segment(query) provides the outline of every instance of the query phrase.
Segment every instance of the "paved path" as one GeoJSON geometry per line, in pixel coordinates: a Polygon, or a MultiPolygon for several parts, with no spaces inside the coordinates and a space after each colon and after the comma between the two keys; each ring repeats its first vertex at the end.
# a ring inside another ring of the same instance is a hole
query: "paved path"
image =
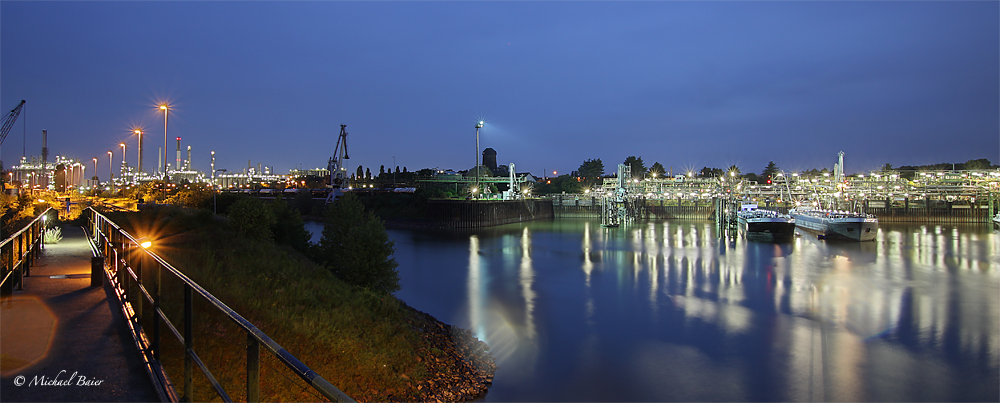
{"type": "Polygon", "coordinates": [[[62,229],[64,238],[57,244],[46,245],[41,257],[31,269],[31,277],[25,277],[24,291],[15,291],[14,296],[0,303],[0,402],[27,401],[47,402],[52,401],[158,401],[157,396],[150,380],[142,365],[140,355],[128,332],[125,320],[109,286],[90,288],[90,265],[91,251],[83,230],[78,227],[67,226],[62,229]],[[46,383],[55,378],[57,385],[41,385],[43,376],[46,383]]]}

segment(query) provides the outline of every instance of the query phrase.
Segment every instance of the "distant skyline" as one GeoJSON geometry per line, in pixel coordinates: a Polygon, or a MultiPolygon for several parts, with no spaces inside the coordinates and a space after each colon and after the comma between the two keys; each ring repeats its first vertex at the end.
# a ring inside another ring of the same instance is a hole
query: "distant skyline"
{"type": "Polygon", "coordinates": [[[0,7],[0,106],[5,114],[25,98],[25,110],[0,149],[5,168],[18,163],[24,147],[28,156],[40,155],[42,128],[48,131],[50,153],[88,161],[97,156],[105,173],[108,149],[120,160],[120,142],[127,142],[128,164],[136,164],[135,125],[145,128],[143,166],[153,173],[164,137],[160,102],[170,102],[168,159],[173,162],[175,137],[193,149],[193,167],[209,172],[210,151],[216,151],[216,167],[240,172],[250,160],[284,173],[293,168],[325,168],[343,123],[349,133],[349,173],[360,164],[376,173],[381,165],[409,168],[469,169],[483,148],[495,148],[498,162],[537,174],[569,173],[587,159],[600,158],[609,173],[630,154],[679,172],[737,165],[744,172],[761,172],[770,160],[786,171],[832,168],[839,151],[845,151],[845,172],[865,172],[885,165],[922,165],[985,158],[1000,165],[1000,2],[936,2],[1,2],[0,7]],[[477,151],[474,124],[485,118],[477,151]]]}

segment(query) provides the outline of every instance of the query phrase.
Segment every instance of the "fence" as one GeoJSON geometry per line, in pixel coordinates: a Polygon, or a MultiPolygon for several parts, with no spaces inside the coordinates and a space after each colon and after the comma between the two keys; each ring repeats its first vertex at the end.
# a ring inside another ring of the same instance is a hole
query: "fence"
{"type": "Polygon", "coordinates": [[[193,336],[195,294],[235,324],[246,334],[246,402],[260,401],[260,346],[324,397],[333,401],[354,402],[351,398],[313,371],[252,324],[196,283],[151,251],[138,240],[103,215],[92,209],[88,209],[88,228],[94,252],[104,258],[105,273],[119,301],[129,327],[143,356],[146,366],[162,398],[173,402],[193,400],[193,367],[195,363],[222,401],[232,402],[229,395],[195,351],[193,336]],[[166,327],[184,347],[184,353],[182,393],[179,397],[161,362],[161,327],[166,327]],[[183,289],[182,325],[180,331],[162,310],[164,276],[180,281],[183,289]],[[153,317],[144,319],[143,314],[148,310],[153,317]],[[145,303],[151,304],[151,309],[142,308],[145,303]],[[151,320],[151,330],[144,327],[151,320]]]}
{"type": "Polygon", "coordinates": [[[2,280],[0,280],[0,295],[11,295],[15,287],[19,290],[23,289],[23,277],[30,276],[30,268],[42,249],[45,226],[47,222],[49,214],[53,209],[48,208],[26,226],[3,241],[0,245],[0,263],[2,280]]]}

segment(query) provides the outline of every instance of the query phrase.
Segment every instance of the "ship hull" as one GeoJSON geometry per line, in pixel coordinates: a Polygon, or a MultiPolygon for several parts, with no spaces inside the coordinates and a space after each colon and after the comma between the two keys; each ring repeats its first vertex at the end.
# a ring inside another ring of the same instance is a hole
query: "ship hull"
{"type": "Polygon", "coordinates": [[[739,228],[749,240],[765,242],[780,242],[789,240],[793,237],[795,228],[795,223],[784,220],[765,221],[755,220],[748,220],[741,218],[739,220],[739,228]]]}
{"type": "Polygon", "coordinates": [[[796,221],[796,226],[811,233],[823,236],[826,239],[856,241],[871,241],[876,238],[878,227],[877,221],[863,218],[849,218],[833,220],[827,219],[801,214],[792,214],[796,221]]]}

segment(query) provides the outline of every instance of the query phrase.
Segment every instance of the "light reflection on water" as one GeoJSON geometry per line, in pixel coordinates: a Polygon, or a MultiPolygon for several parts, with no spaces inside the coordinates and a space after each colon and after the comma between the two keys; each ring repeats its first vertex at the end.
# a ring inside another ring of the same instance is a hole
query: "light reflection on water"
{"type": "Polygon", "coordinates": [[[1000,385],[1000,235],[983,225],[882,225],[875,243],[832,243],[802,235],[785,244],[757,243],[738,238],[719,238],[710,221],[648,221],[627,228],[607,229],[590,220],[562,220],[511,225],[465,233],[448,233],[392,230],[402,287],[398,298],[447,322],[471,329],[490,345],[499,366],[487,400],[667,401],[776,400],[788,401],[873,400],[941,401],[996,400],[1000,385]]]}

